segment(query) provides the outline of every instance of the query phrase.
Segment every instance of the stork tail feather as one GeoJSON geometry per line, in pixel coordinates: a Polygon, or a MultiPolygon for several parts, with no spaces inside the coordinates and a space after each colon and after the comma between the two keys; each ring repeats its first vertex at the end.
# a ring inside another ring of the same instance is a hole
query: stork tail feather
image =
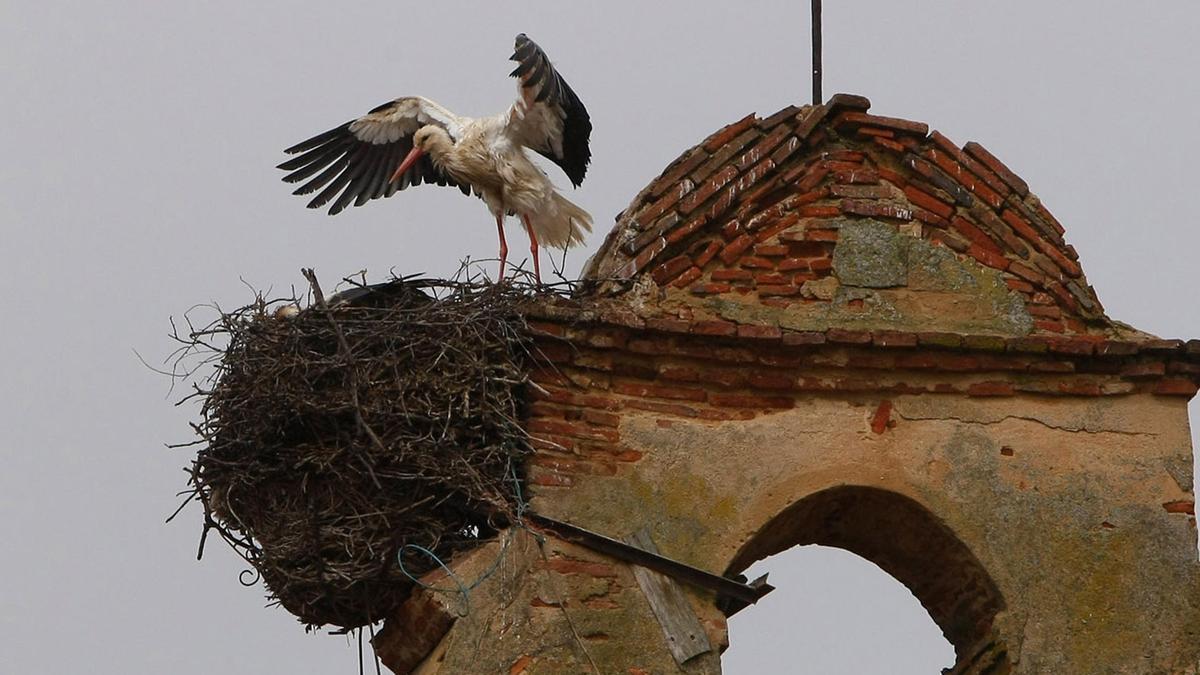
{"type": "Polygon", "coordinates": [[[569,248],[583,243],[585,235],[592,230],[592,217],[583,209],[554,191],[552,198],[552,204],[531,216],[531,224],[540,243],[545,246],[560,248],[569,248]]]}

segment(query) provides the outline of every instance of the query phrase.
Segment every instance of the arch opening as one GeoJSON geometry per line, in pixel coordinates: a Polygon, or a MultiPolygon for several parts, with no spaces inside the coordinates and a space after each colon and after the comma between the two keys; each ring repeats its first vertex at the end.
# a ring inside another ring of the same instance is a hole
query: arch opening
{"type": "Polygon", "coordinates": [[[728,621],[729,648],[720,656],[723,674],[808,672],[835,675],[855,673],[940,673],[956,663],[955,650],[911,592],[898,581],[871,562],[847,550],[817,545],[797,546],[751,565],[747,574],[752,578],[769,571],[775,590],[753,607],[747,607],[728,621]]]}
{"type": "Polygon", "coordinates": [[[730,563],[728,573],[740,573],[755,562],[797,546],[815,544],[843,549],[869,560],[909,589],[955,649],[957,664],[950,672],[1005,672],[1008,659],[1001,644],[996,643],[992,628],[996,614],[1006,606],[998,587],[976,557],[948,526],[917,501],[889,490],[859,486],[838,486],[809,495],[781,511],[752,536],[730,563]],[[978,665],[986,668],[993,663],[997,669],[979,670],[978,665]]]}

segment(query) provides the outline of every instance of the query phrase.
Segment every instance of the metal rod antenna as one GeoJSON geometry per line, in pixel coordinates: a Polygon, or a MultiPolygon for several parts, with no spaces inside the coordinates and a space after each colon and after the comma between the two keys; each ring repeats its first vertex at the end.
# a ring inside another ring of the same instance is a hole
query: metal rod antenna
{"type": "Polygon", "coordinates": [[[812,47],[813,51],[812,64],[813,104],[818,105],[823,104],[822,83],[822,0],[812,0],[812,47]]]}

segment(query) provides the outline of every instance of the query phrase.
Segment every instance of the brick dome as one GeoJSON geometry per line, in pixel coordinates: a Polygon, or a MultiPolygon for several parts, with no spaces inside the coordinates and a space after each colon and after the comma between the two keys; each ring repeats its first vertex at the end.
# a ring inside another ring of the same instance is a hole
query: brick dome
{"type": "Polygon", "coordinates": [[[741,323],[760,322],[805,330],[831,325],[872,330],[921,327],[955,332],[1011,335],[1056,334],[1146,338],[1108,320],[1057,220],[1019,177],[977,142],[960,147],[923,123],[871,115],[867,98],[840,93],[823,106],[789,107],[763,119],[750,115],[721,129],[679,157],[634,199],[585,270],[585,277],[598,280],[645,280],[660,289],[665,313],[696,312],[741,323]]]}

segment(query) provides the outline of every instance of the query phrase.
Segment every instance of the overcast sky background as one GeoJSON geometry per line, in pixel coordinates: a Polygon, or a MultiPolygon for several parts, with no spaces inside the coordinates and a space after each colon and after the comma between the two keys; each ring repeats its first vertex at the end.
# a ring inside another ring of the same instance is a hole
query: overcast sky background
{"type": "MultiPolygon", "coordinates": [[[[596,215],[588,252],[572,252],[567,267],[573,275],[632,196],[679,153],[722,125],[753,111],[765,114],[808,99],[808,2],[307,2],[6,2],[0,6],[0,276],[7,300],[0,331],[0,542],[0,670],[12,673],[354,673],[358,659],[345,638],[308,634],[281,608],[263,609],[263,590],[238,585],[239,561],[213,541],[202,563],[194,560],[201,514],[194,508],[167,526],[190,453],[163,449],[163,443],[186,441],[196,408],[173,409],[165,380],[139,364],[133,350],[158,361],[170,350],[167,321],[197,303],[243,304],[254,288],[301,286],[300,266],[314,266],[327,282],[365,268],[373,279],[396,273],[452,274],[462,258],[495,256],[495,230],[482,204],[448,189],[423,188],[331,218],[309,210],[277,178],[281,149],[399,95],[424,94],[463,114],[490,114],[511,103],[515,85],[506,76],[513,35],[524,30],[544,47],[588,106],[595,124],[592,172],[572,198],[596,215]]],[[[1175,0],[1134,5],[1113,0],[1063,1],[862,0],[825,3],[826,91],[864,93],[880,114],[926,121],[959,143],[978,139],[1026,179],[1063,223],[1110,315],[1164,337],[1200,337],[1200,303],[1196,303],[1195,157],[1200,156],[1196,43],[1200,2],[1175,0]]],[[[931,673],[951,662],[951,650],[908,591],[869,563],[839,550],[797,549],[760,564],[780,590],[732,621],[729,673],[931,673]]],[[[510,238],[515,259],[527,248],[515,225],[510,238]]]]}

